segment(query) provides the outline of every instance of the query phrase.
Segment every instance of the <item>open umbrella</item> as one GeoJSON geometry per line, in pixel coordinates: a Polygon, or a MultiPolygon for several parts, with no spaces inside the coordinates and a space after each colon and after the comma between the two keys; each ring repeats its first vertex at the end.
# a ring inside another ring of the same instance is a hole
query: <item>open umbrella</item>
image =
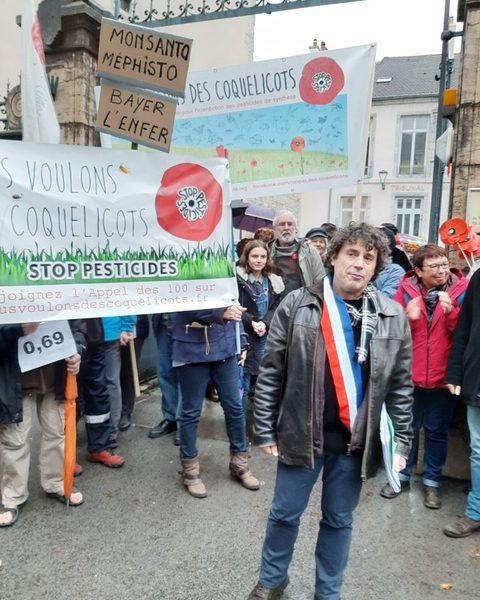
{"type": "Polygon", "coordinates": [[[234,228],[254,233],[258,229],[264,227],[270,228],[272,226],[275,215],[274,209],[268,207],[253,205],[247,205],[249,206],[236,207],[232,208],[232,219],[234,228]]]}
{"type": "Polygon", "coordinates": [[[75,375],[67,371],[66,374],[64,394],[64,418],[65,422],[64,459],[64,467],[63,482],[64,488],[63,493],[68,505],[73,488],[73,476],[76,457],[76,411],[77,383],[75,375]]]}

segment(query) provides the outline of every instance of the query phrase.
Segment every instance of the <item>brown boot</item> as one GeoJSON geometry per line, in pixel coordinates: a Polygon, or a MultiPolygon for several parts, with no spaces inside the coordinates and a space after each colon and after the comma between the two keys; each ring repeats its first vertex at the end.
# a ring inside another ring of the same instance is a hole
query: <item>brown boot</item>
{"type": "Polygon", "coordinates": [[[246,489],[253,490],[258,490],[260,486],[259,482],[252,474],[249,468],[248,461],[248,452],[243,452],[241,453],[231,453],[229,465],[231,476],[239,481],[246,489]]]}
{"type": "Polygon", "coordinates": [[[198,457],[191,459],[181,459],[183,482],[188,492],[192,497],[199,498],[204,498],[208,495],[206,489],[200,478],[199,462],[198,457]]]}

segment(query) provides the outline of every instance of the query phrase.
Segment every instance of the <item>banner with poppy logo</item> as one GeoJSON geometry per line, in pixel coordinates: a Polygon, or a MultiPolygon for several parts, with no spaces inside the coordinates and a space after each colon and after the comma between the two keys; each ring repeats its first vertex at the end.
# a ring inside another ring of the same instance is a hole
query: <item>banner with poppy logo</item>
{"type": "Polygon", "coordinates": [[[187,80],[184,100],[178,105],[172,137],[171,153],[228,157],[233,200],[344,186],[356,183],[363,173],[375,63],[375,44],[366,46],[356,47],[190,73],[187,80]]]}
{"type": "Polygon", "coordinates": [[[10,323],[177,311],[228,306],[238,295],[232,260],[231,233],[230,186],[226,159],[217,157],[203,158],[88,147],[38,144],[12,141],[0,141],[0,323],[10,323]]]}

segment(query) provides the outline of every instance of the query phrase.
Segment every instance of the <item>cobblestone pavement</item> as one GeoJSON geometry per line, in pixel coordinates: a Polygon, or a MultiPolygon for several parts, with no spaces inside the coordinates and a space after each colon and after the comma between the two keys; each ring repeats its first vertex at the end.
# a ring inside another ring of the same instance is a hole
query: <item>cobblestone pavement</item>
{"type": "MultiPolygon", "coordinates": [[[[202,475],[209,494],[205,500],[193,499],[184,491],[178,471],[178,451],[171,436],[152,440],[147,437],[148,429],[160,420],[160,399],[156,391],[137,402],[132,429],[120,434],[120,451],[127,459],[124,468],[115,471],[84,461],[85,435],[83,423],[79,423],[78,458],[85,471],[75,482],[85,496],[84,506],[69,509],[46,497],[40,489],[37,464],[38,430],[33,431],[30,497],[15,526],[0,530],[0,600],[245,600],[257,579],[259,555],[274,481],[275,463],[253,447],[250,467],[263,484],[258,492],[249,492],[230,479],[228,471],[228,449],[220,406],[206,401],[199,434],[202,475]]],[[[384,481],[382,473],[365,485],[355,519],[353,541],[341,600],[473,600],[480,596],[480,535],[456,541],[442,535],[442,526],[463,512],[465,482],[446,480],[443,486],[444,507],[436,512],[423,507],[421,481],[416,478],[411,491],[394,500],[384,500],[377,494],[384,481]]],[[[315,490],[303,520],[290,575],[291,583],[281,600],[313,600],[314,561],[313,555],[319,516],[320,488],[315,490]]]]}

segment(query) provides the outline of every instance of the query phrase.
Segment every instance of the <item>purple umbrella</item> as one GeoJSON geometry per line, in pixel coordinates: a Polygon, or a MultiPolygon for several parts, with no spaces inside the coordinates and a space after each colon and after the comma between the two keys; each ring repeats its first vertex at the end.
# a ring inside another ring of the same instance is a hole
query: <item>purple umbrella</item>
{"type": "Polygon", "coordinates": [[[268,207],[252,205],[249,205],[245,207],[238,207],[232,208],[232,219],[234,228],[254,233],[259,228],[266,227],[271,229],[275,213],[274,209],[268,207]]]}

